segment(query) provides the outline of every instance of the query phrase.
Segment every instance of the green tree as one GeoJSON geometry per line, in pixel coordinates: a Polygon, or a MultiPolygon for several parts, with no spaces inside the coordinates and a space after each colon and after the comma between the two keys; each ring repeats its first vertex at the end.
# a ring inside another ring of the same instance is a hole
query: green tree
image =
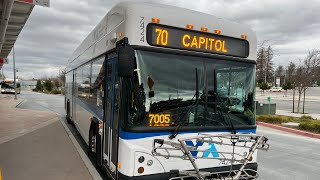
{"type": "Polygon", "coordinates": [[[44,85],[43,85],[45,89],[49,92],[52,91],[53,85],[51,81],[52,80],[45,80],[44,85]]]}
{"type": "Polygon", "coordinates": [[[36,89],[36,91],[42,91],[43,89],[43,84],[42,86],[41,80],[37,80],[36,89]]]}
{"type": "Polygon", "coordinates": [[[296,70],[296,64],[291,61],[286,70],[286,76],[285,74],[286,78],[286,82],[287,81],[293,82],[294,81],[294,77],[296,70]]]}
{"type": "Polygon", "coordinates": [[[282,88],[286,91],[286,97],[287,95],[287,90],[289,89],[293,89],[293,82],[289,81],[287,81],[283,86],[282,88]]]}
{"type": "Polygon", "coordinates": [[[265,90],[266,90],[270,88],[267,83],[263,82],[259,84],[259,87],[262,91],[263,89],[263,94],[265,90]]]}
{"type": "Polygon", "coordinates": [[[271,46],[267,47],[261,47],[258,49],[257,56],[256,75],[257,82],[265,81],[263,82],[268,83],[274,82],[273,81],[273,64],[272,60],[273,56],[273,51],[271,47],[271,46]]]}

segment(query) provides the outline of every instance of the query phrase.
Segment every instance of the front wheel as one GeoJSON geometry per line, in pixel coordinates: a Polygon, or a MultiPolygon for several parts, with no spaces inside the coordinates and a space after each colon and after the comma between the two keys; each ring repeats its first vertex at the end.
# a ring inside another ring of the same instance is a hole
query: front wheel
{"type": "Polygon", "coordinates": [[[89,156],[91,156],[95,158],[95,163],[98,168],[100,167],[101,163],[101,136],[98,132],[98,129],[96,128],[90,128],[89,134],[88,151],[89,156]]]}
{"type": "Polygon", "coordinates": [[[66,119],[68,123],[68,124],[72,124],[72,122],[70,116],[70,106],[68,101],[67,103],[67,112],[66,119]]]}

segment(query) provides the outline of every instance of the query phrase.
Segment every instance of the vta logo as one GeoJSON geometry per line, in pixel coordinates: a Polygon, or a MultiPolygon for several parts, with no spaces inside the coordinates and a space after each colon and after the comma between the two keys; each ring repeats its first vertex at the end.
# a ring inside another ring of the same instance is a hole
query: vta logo
{"type": "MultiPolygon", "coordinates": [[[[210,153],[212,156],[213,157],[219,157],[219,152],[218,154],[215,146],[213,143],[208,143],[209,148],[208,148],[205,150],[209,152],[203,152],[203,157],[209,157],[210,153]]],[[[197,150],[198,148],[199,147],[203,146],[204,143],[203,142],[199,142],[199,140],[195,145],[192,140],[188,140],[184,142],[189,146],[193,146],[196,147],[197,150]]],[[[190,151],[192,155],[192,156],[196,157],[198,153],[198,151],[190,151]]]]}

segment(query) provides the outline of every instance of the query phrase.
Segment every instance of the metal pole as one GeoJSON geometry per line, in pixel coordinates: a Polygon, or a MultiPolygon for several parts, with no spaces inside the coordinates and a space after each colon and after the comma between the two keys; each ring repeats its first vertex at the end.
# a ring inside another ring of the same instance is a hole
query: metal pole
{"type": "Polygon", "coordinates": [[[271,113],[270,104],[270,100],[268,103],[268,115],[272,114],[271,113]]]}
{"type": "Polygon", "coordinates": [[[15,95],[14,99],[17,100],[17,96],[16,85],[16,75],[15,60],[15,53],[14,49],[15,49],[13,45],[13,64],[14,78],[14,89],[15,93],[14,91],[15,95]]]}
{"type": "Polygon", "coordinates": [[[2,68],[1,71],[2,69],[2,74],[1,79],[4,80],[5,79],[4,76],[3,68],[4,70],[3,66],[2,68]]]}
{"type": "Polygon", "coordinates": [[[292,106],[293,104],[292,109],[292,113],[296,112],[294,111],[295,103],[295,83],[293,83],[293,101],[292,106]]]}
{"type": "Polygon", "coordinates": [[[304,89],[304,93],[303,102],[303,114],[305,114],[305,93],[306,89],[304,89]]]}

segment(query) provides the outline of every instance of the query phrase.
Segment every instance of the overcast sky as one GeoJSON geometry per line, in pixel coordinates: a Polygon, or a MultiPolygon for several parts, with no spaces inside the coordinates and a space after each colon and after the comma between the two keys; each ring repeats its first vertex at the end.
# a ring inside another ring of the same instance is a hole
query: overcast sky
{"type": "MultiPolygon", "coordinates": [[[[316,49],[320,49],[320,0],[225,0],[198,0],[194,1],[190,0],[156,0],[163,3],[186,8],[203,12],[222,18],[250,25],[252,29],[256,31],[258,39],[258,45],[265,41],[264,46],[271,45],[274,50],[275,56],[273,60],[275,66],[282,65],[286,65],[291,61],[298,62],[305,57],[309,50],[316,49]]],[[[65,67],[68,59],[76,48],[98,23],[102,18],[119,0],[51,0],[50,8],[36,6],[30,16],[15,45],[16,63],[19,78],[27,79],[56,76],[60,68],[65,67]]],[[[9,78],[13,78],[12,67],[12,53],[9,55],[10,63],[3,67],[5,75],[9,78]]]]}

